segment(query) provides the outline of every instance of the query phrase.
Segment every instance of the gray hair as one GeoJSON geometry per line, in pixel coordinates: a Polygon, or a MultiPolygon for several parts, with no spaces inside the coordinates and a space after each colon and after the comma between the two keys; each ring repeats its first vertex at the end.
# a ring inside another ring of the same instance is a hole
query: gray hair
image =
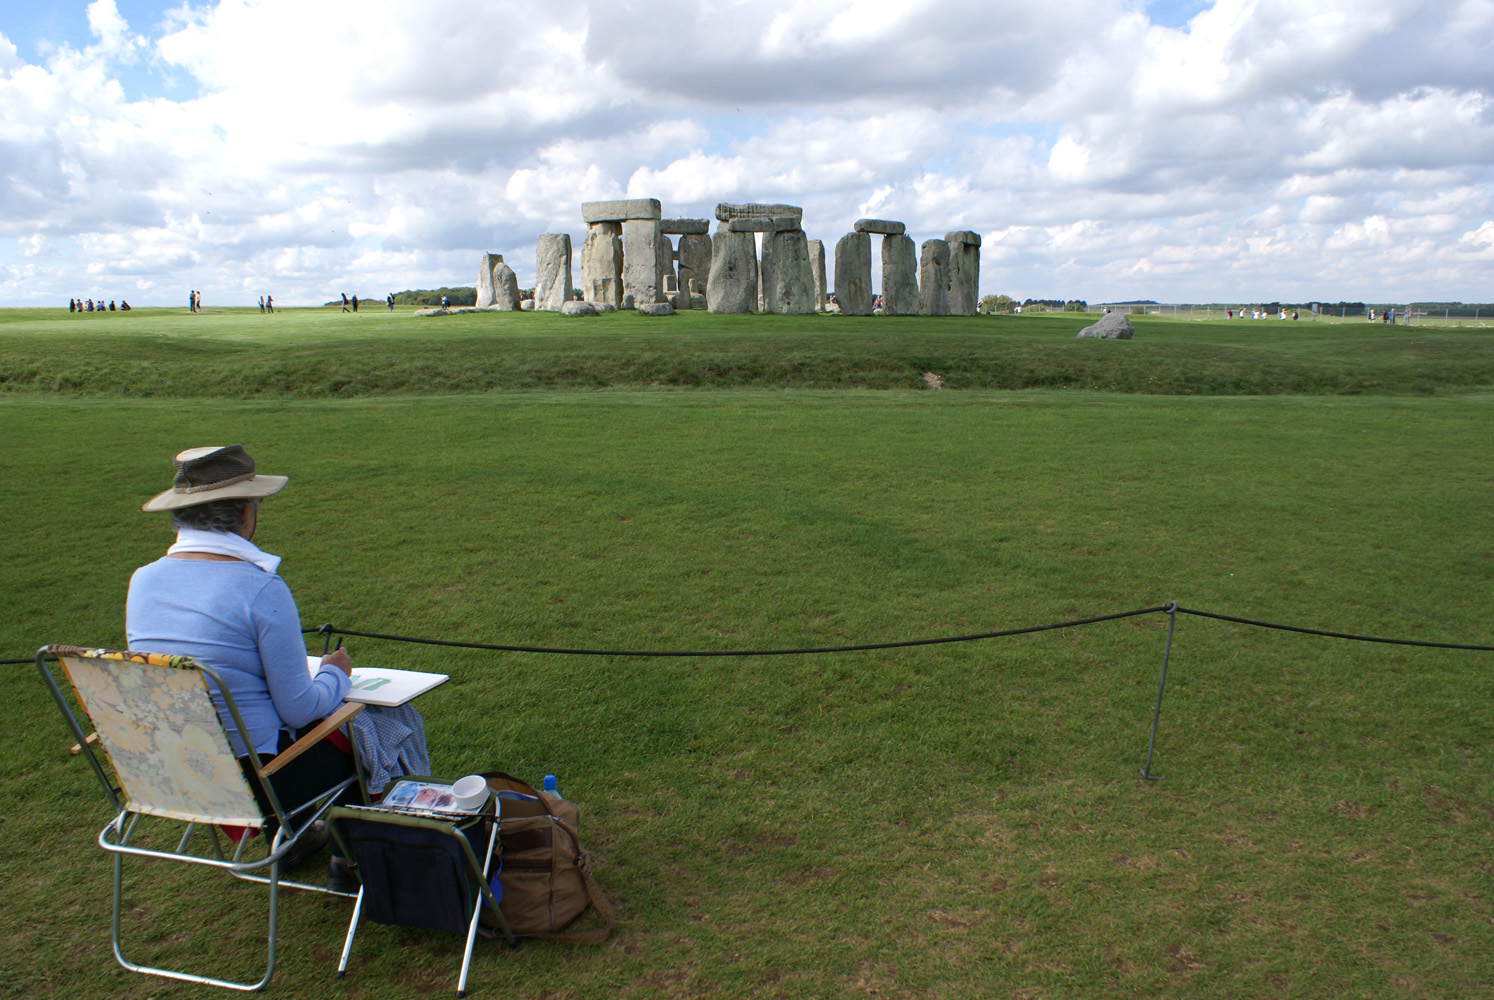
{"type": "Polygon", "coordinates": [[[171,514],[173,529],[189,528],[220,533],[234,533],[242,525],[245,512],[249,505],[258,502],[251,498],[228,498],[172,509],[171,514]]]}

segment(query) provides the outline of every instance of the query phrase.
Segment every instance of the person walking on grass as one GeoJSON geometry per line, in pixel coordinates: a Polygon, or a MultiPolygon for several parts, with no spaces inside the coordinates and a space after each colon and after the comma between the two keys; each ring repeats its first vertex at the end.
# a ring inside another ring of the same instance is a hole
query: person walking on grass
{"type": "Polygon", "coordinates": [[[352,312],[357,313],[359,309],[359,301],[358,297],[355,293],[351,298],[352,312]]]}
{"type": "Polygon", "coordinates": [[[341,312],[345,313],[349,312],[349,298],[345,292],[341,294],[342,303],[341,312]]]}
{"type": "Polygon", "coordinates": [[[259,309],[262,315],[266,312],[265,306],[265,298],[263,295],[259,297],[259,309]]]}
{"type": "Polygon", "coordinates": [[[266,311],[272,315],[274,311],[273,306],[273,297],[268,294],[265,298],[266,311]]]}

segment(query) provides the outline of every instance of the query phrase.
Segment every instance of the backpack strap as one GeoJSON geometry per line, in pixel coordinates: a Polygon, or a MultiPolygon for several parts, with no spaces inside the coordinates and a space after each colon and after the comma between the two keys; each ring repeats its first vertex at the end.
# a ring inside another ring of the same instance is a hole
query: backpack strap
{"type": "Polygon", "coordinates": [[[616,925],[616,917],[610,902],[591,873],[589,855],[582,849],[575,829],[561,819],[551,816],[552,820],[571,837],[578,847],[578,870],[582,877],[588,900],[604,921],[604,926],[586,931],[567,931],[524,935],[526,938],[573,944],[600,944],[606,940],[616,925]]]}

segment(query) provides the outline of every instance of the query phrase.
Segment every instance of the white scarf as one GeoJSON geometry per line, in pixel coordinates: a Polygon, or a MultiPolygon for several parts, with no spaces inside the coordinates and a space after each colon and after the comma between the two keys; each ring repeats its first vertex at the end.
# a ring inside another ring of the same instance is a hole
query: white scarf
{"type": "Polygon", "coordinates": [[[254,564],[268,573],[275,573],[282,558],[264,552],[247,539],[235,533],[212,532],[194,528],[182,528],[178,530],[176,543],[168,549],[168,555],[189,552],[219,554],[233,557],[254,564]]]}

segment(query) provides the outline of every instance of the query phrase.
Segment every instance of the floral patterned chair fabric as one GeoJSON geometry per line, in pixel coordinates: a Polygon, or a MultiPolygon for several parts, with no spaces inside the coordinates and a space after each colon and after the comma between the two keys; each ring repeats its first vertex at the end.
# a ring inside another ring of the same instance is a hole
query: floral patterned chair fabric
{"type": "Polygon", "coordinates": [[[91,718],[134,812],[193,822],[261,828],[264,820],[218,717],[202,672],[186,657],[88,650],[81,655],[58,656],[80,701],[91,718]]]}

